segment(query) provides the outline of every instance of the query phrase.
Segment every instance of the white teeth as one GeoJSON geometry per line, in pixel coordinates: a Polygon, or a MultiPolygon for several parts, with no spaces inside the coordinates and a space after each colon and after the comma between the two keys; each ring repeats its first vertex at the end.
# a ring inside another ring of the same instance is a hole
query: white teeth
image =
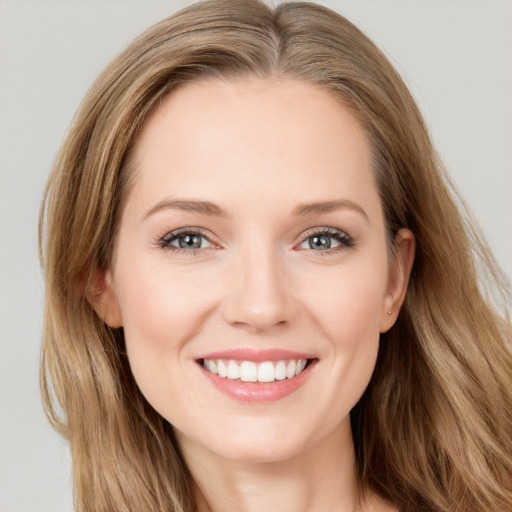
{"type": "Polygon", "coordinates": [[[227,377],[227,370],[226,366],[222,361],[218,361],[217,364],[217,371],[219,376],[225,378],[223,377],[227,377]]]}
{"type": "Polygon", "coordinates": [[[258,372],[258,382],[273,382],[275,379],[275,371],[272,362],[264,362],[259,365],[258,372]]]}
{"type": "Polygon", "coordinates": [[[240,380],[244,382],[257,382],[258,371],[255,363],[248,361],[243,361],[240,367],[240,380]]]}
{"type": "Polygon", "coordinates": [[[291,379],[294,375],[295,377],[296,366],[296,362],[292,360],[288,363],[286,371],[287,378],[291,379]]]}
{"type": "Polygon", "coordinates": [[[276,380],[284,380],[286,377],[286,365],[284,361],[279,361],[276,366],[275,371],[275,376],[276,380]]]}
{"type": "Polygon", "coordinates": [[[204,359],[203,365],[206,370],[223,378],[227,378],[233,380],[240,380],[244,382],[254,382],[269,383],[278,380],[290,379],[300,374],[304,369],[308,360],[281,360],[276,362],[268,361],[262,362],[257,364],[251,361],[217,360],[204,359]]]}
{"type": "Polygon", "coordinates": [[[241,371],[239,366],[234,361],[230,361],[227,368],[227,378],[235,380],[240,378],[241,374],[241,371]]]}
{"type": "Polygon", "coordinates": [[[212,373],[217,374],[218,374],[217,367],[215,361],[205,359],[203,363],[204,368],[212,373]]]}

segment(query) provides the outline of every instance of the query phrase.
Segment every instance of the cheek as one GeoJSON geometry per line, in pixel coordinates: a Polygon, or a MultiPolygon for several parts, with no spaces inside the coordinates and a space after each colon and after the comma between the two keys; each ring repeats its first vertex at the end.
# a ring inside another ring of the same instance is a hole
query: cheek
{"type": "MultiPolygon", "coordinates": [[[[324,288],[319,283],[309,295],[308,304],[316,325],[328,342],[325,348],[324,364],[333,378],[327,383],[324,395],[327,407],[329,402],[336,404],[334,408],[346,415],[358,401],[366,388],[373,373],[379,348],[380,335],[379,324],[381,309],[386,286],[385,273],[382,269],[387,267],[376,261],[373,266],[369,265],[340,270],[328,280],[324,280],[324,288]]],[[[333,415],[332,422],[337,421],[333,415]]]]}
{"type": "Polygon", "coordinates": [[[165,262],[159,265],[148,263],[141,258],[137,261],[133,259],[118,262],[116,269],[119,277],[116,292],[123,320],[123,328],[130,365],[135,378],[142,391],[148,398],[158,395],[158,390],[164,391],[170,376],[187,361],[186,355],[190,350],[189,341],[195,337],[209,311],[212,300],[201,276],[187,269],[171,270],[165,262]]]}
{"type": "Polygon", "coordinates": [[[165,340],[165,347],[170,343],[178,346],[192,334],[200,318],[207,313],[210,300],[208,288],[201,276],[189,269],[179,269],[173,268],[165,262],[152,265],[150,259],[146,262],[128,261],[119,263],[120,286],[115,288],[121,310],[125,333],[147,343],[157,345],[165,340]]]}
{"type": "Polygon", "coordinates": [[[376,261],[371,264],[365,265],[353,265],[348,268],[341,268],[318,279],[316,286],[309,288],[307,299],[309,309],[313,311],[318,323],[329,339],[346,345],[357,344],[359,347],[365,338],[365,334],[374,333],[378,340],[380,315],[386,286],[386,268],[381,262],[376,261]]]}

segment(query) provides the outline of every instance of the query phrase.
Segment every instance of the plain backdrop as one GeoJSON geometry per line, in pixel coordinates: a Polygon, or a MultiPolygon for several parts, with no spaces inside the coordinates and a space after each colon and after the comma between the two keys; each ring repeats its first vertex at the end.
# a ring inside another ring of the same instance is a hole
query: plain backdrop
{"type": "MultiPolygon", "coordinates": [[[[48,426],[39,401],[38,373],[43,287],[37,256],[37,223],[39,206],[44,184],[56,153],[80,101],[91,82],[112,57],[145,28],[191,2],[179,0],[159,1],[0,0],[0,512],[56,512],[72,510],[70,460],[66,444],[48,426]]],[[[385,51],[410,86],[424,114],[436,145],[452,176],[479,221],[497,257],[510,277],[512,268],[512,1],[503,0],[367,0],[351,1],[322,1],[355,22],[385,51]]]]}

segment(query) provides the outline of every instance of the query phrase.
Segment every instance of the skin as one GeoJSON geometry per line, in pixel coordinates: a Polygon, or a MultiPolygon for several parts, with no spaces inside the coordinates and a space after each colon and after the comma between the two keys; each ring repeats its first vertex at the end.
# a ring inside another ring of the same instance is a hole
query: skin
{"type": "MultiPolygon", "coordinates": [[[[396,256],[390,260],[382,208],[371,168],[370,152],[365,134],[355,117],[329,93],[317,86],[280,78],[253,79],[230,82],[210,80],[184,86],[167,96],[147,122],[135,147],[133,185],[124,204],[111,268],[98,276],[101,292],[92,299],[99,314],[113,327],[123,326],[131,368],[140,389],[152,406],[172,424],[194,482],[199,511],[349,511],[356,510],[355,461],[349,414],[369,382],[376,360],[380,334],[393,326],[403,301],[414,256],[414,235],[403,228],[396,238],[396,256]],[[277,402],[261,404],[241,403],[219,392],[205,379],[196,359],[209,352],[243,347],[288,349],[314,354],[318,359],[303,386],[277,402]],[[163,247],[162,238],[181,228],[201,228],[203,248],[183,251],[163,247]],[[310,248],[312,231],[329,229],[350,237],[350,248],[330,237],[331,249],[310,248]],[[210,201],[225,211],[223,215],[168,205],[175,201],[210,201]],[[296,210],[305,203],[345,201],[335,209],[298,215],[296,210]]],[[[377,497],[367,492],[362,510],[394,510],[377,497]]]]}

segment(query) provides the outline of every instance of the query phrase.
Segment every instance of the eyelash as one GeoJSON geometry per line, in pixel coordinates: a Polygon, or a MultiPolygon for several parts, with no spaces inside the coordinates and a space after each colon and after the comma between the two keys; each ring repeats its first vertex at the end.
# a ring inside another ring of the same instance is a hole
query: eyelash
{"type": "Polygon", "coordinates": [[[305,234],[301,239],[298,245],[301,245],[309,239],[315,236],[327,236],[337,241],[340,244],[336,247],[318,251],[313,251],[313,249],[308,249],[317,255],[322,257],[332,255],[351,248],[356,245],[356,241],[349,235],[345,232],[338,229],[327,227],[319,228],[306,232],[305,234]]]}
{"type": "Polygon", "coordinates": [[[218,248],[219,246],[213,242],[205,232],[199,228],[185,228],[177,231],[168,233],[158,240],[157,245],[161,248],[177,254],[183,254],[195,256],[200,254],[207,248],[189,249],[177,247],[170,245],[170,244],[184,235],[195,236],[199,236],[205,239],[213,246],[218,248]]]}
{"type": "MultiPolygon", "coordinates": [[[[348,234],[340,230],[333,228],[325,227],[306,232],[299,242],[296,247],[301,245],[309,239],[315,236],[326,236],[335,240],[340,244],[336,247],[324,250],[316,251],[310,248],[312,252],[317,253],[321,256],[327,256],[354,247],[356,244],[355,240],[348,234]]],[[[185,228],[177,231],[168,233],[157,241],[157,245],[161,248],[177,254],[183,254],[195,256],[200,254],[210,247],[193,249],[189,249],[172,246],[171,243],[178,239],[183,235],[198,236],[206,239],[211,246],[218,249],[220,246],[214,243],[204,231],[198,228],[185,228]]]]}

